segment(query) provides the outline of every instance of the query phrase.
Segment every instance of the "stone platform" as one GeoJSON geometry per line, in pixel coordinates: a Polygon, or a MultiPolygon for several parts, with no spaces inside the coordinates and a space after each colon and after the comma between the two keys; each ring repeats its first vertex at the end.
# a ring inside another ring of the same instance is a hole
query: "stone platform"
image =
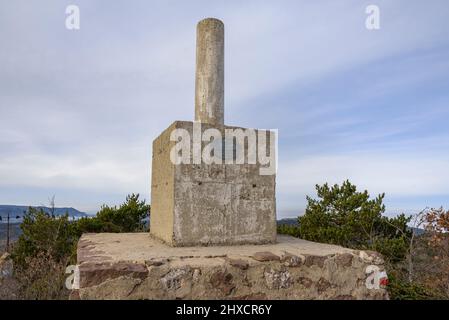
{"type": "Polygon", "coordinates": [[[277,244],[207,247],[170,247],[155,239],[146,233],[118,234],[84,234],[78,243],[79,288],[78,292],[80,299],[388,299],[385,288],[367,289],[367,267],[383,271],[383,260],[377,253],[351,250],[336,246],[315,243],[287,236],[278,236],[277,244]]]}

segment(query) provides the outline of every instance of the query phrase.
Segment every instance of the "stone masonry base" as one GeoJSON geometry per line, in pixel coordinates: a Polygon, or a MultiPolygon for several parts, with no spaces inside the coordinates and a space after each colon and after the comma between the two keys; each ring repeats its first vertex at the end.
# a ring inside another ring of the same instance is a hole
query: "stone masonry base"
{"type": "Polygon", "coordinates": [[[352,250],[336,246],[315,243],[287,236],[278,236],[277,244],[209,247],[190,247],[178,248],[170,247],[154,239],[148,233],[134,233],[130,234],[84,234],[78,244],[79,289],[73,294],[81,299],[273,299],[388,299],[387,291],[378,285],[378,279],[374,273],[383,271],[383,261],[380,255],[374,252],[352,250]]]}

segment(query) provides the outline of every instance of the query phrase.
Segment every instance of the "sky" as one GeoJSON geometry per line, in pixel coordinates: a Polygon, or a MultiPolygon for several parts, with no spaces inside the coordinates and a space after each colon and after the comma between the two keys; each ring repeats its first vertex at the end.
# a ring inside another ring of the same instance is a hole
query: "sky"
{"type": "Polygon", "coordinates": [[[315,184],[340,183],[348,179],[361,190],[367,189],[373,197],[384,191],[387,214],[413,213],[428,207],[449,207],[449,5],[447,0],[418,0],[226,1],[70,0],[52,1],[0,0],[0,204],[45,205],[54,194],[57,206],[69,206],[94,214],[102,204],[114,205],[122,203],[128,193],[137,193],[150,202],[151,142],[175,120],[193,120],[196,22],[207,17],[216,17],[225,22],[225,124],[279,130],[277,189],[277,218],[294,217],[303,212],[306,205],[306,195],[315,196],[315,184]],[[380,9],[380,30],[368,30],[365,25],[367,5],[377,5],[380,9]],[[65,25],[67,5],[77,5],[80,10],[80,30],[68,30],[65,25]]]}

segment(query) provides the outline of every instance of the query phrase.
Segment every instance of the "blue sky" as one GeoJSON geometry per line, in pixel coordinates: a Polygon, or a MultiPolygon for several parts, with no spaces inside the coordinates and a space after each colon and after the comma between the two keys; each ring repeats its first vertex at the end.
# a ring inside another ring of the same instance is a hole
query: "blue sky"
{"type": "Polygon", "coordinates": [[[314,184],[339,183],[347,179],[374,195],[385,191],[388,214],[414,212],[427,207],[449,206],[449,4],[444,0],[422,1],[384,0],[296,1],[94,1],[90,0],[52,1],[0,0],[0,200],[1,204],[41,205],[55,194],[57,206],[71,206],[94,213],[102,203],[115,204],[121,203],[128,192],[139,192],[149,201],[152,140],[174,120],[193,120],[194,112],[195,30],[197,22],[206,17],[217,17],[224,21],[226,29],[226,65],[225,122],[231,125],[279,129],[279,168],[277,180],[278,217],[297,216],[306,206],[305,195],[314,195],[314,184]],[[81,12],[81,30],[72,32],[65,28],[65,7],[70,4],[78,5],[81,12]],[[380,30],[370,31],[365,28],[365,8],[372,3],[380,7],[380,30]]]}

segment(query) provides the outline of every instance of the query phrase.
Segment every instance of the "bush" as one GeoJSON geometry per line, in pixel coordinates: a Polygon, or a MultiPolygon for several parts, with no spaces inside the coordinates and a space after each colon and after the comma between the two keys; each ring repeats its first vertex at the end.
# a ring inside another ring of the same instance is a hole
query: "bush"
{"type": "Polygon", "coordinates": [[[59,217],[45,212],[41,209],[29,208],[21,224],[22,234],[14,246],[12,253],[15,269],[15,274],[21,289],[19,296],[26,299],[62,299],[68,297],[68,291],[64,285],[66,266],[76,263],[76,246],[80,236],[84,233],[89,232],[134,232],[143,231],[145,227],[144,219],[149,215],[150,206],[139,200],[139,194],[127,195],[125,202],[118,207],[109,207],[104,205],[95,217],[88,217],[75,221],[70,221],[67,214],[59,217]]]}
{"type": "Polygon", "coordinates": [[[62,259],[57,259],[48,252],[40,252],[35,256],[25,257],[26,265],[21,265],[15,268],[15,276],[19,283],[18,298],[29,300],[58,300],[67,299],[70,292],[65,286],[66,275],[65,273],[66,267],[69,263],[70,257],[62,259]]]}
{"type": "Polygon", "coordinates": [[[150,206],[145,204],[145,201],[139,201],[139,194],[131,194],[126,197],[126,201],[117,208],[116,206],[112,207],[104,205],[95,217],[88,217],[78,220],[78,233],[81,234],[85,232],[92,232],[96,233],[101,232],[111,232],[116,233],[145,231],[145,224],[144,219],[149,216],[150,206]]]}
{"type": "Polygon", "coordinates": [[[76,231],[77,229],[76,225],[70,221],[68,215],[58,217],[52,216],[41,209],[37,209],[30,207],[24,217],[21,225],[22,233],[13,249],[12,255],[15,265],[20,266],[23,270],[27,265],[27,258],[31,258],[36,257],[43,253],[50,256],[57,262],[72,256],[73,261],[76,243],[79,238],[76,231]]]}
{"type": "Polygon", "coordinates": [[[277,230],[278,234],[284,234],[289,235],[295,237],[300,237],[300,235],[299,226],[295,225],[282,224],[277,226],[277,230]]]}
{"type": "Polygon", "coordinates": [[[18,297],[24,299],[63,299],[67,298],[69,291],[64,287],[65,269],[67,265],[75,262],[76,246],[78,238],[75,224],[69,221],[68,215],[57,217],[51,215],[45,212],[41,209],[30,208],[25,215],[21,227],[23,232],[14,246],[12,253],[15,268],[14,272],[19,285],[18,297]]]}
{"type": "Polygon", "coordinates": [[[308,204],[304,215],[298,218],[299,226],[299,236],[307,240],[334,244],[361,250],[374,250],[380,252],[388,259],[392,261],[400,261],[405,258],[408,248],[407,240],[410,235],[410,231],[406,224],[411,220],[403,215],[393,218],[382,216],[385,210],[383,202],[384,194],[379,195],[375,199],[371,199],[367,191],[359,192],[349,181],[345,181],[342,186],[336,185],[330,187],[326,184],[316,187],[318,199],[307,197],[308,204]]]}
{"type": "Polygon", "coordinates": [[[431,289],[420,283],[410,282],[406,280],[395,272],[395,269],[389,271],[388,276],[389,281],[388,290],[390,299],[395,300],[429,300],[444,299],[438,293],[431,290],[431,289]]]}

